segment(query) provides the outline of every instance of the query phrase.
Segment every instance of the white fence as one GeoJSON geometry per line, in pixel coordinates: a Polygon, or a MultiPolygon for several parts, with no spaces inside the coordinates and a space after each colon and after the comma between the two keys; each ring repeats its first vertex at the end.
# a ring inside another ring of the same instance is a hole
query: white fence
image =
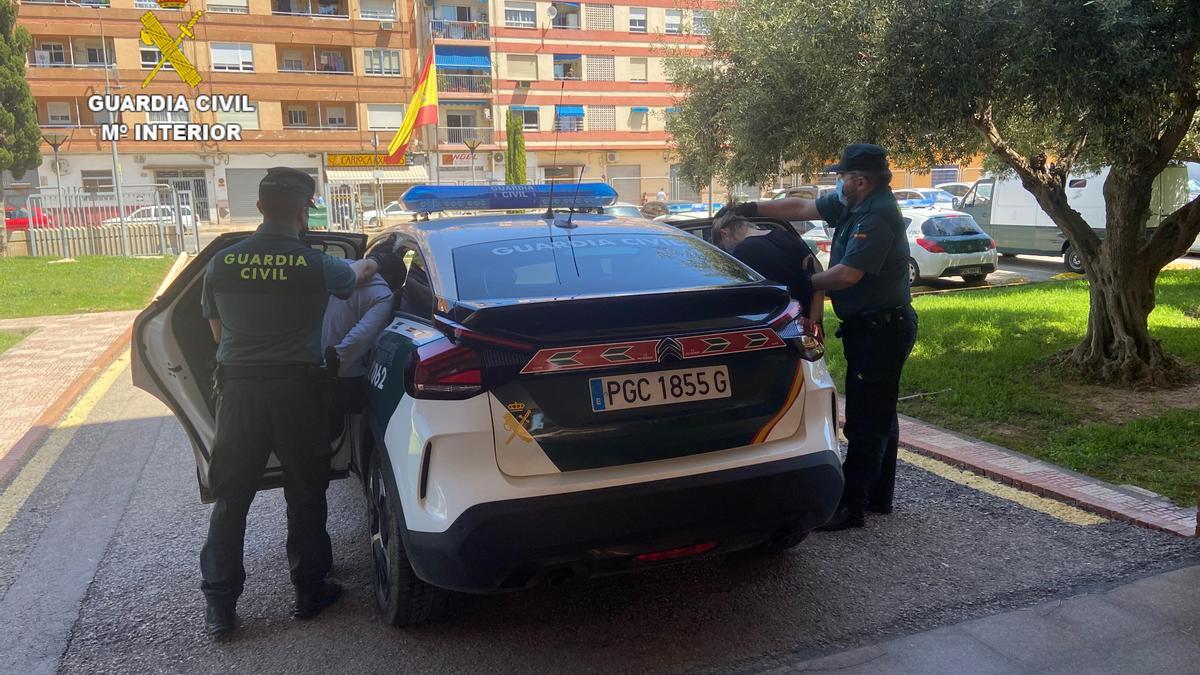
{"type": "Polygon", "coordinates": [[[128,185],[119,193],[66,188],[62,190],[51,188],[29,198],[30,226],[27,235],[30,255],[38,256],[115,255],[130,256],[198,252],[200,243],[196,217],[191,192],[168,185],[128,185]]]}

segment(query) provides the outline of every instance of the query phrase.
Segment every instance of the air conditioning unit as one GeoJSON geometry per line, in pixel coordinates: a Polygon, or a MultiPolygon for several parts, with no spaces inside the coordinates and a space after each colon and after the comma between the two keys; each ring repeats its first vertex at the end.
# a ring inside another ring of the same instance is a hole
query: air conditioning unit
{"type": "Polygon", "coordinates": [[[516,88],[521,89],[529,89],[531,84],[530,81],[516,81],[516,88]]]}
{"type": "Polygon", "coordinates": [[[618,161],[619,157],[618,153],[613,152],[609,152],[607,155],[607,163],[614,163],[618,161]]]}
{"type": "Polygon", "coordinates": [[[64,176],[70,173],[70,165],[66,159],[58,159],[52,163],[52,169],[58,176],[64,176]]]}
{"type": "Polygon", "coordinates": [[[494,163],[502,163],[504,160],[504,156],[502,152],[495,152],[492,158],[494,163]]]}
{"type": "Polygon", "coordinates": [[[379,27],[381,31],[390,31],[394,29],[395,25],[394,21],[385,20],[380,22],[379,27]]]}

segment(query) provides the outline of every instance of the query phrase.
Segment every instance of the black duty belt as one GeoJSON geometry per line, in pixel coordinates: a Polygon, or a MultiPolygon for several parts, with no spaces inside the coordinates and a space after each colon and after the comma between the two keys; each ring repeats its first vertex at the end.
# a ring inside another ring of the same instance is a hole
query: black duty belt
{"type": "Polygon", "coordinates": [[[299,364],[240,365],[236,364],[221,364],[219,368],[220,376],[224,379],[281,379],[310,380],[323,377],[325,369],[319,365],[299,364]]]}
{"type": "Polygon", "coordinates": [[[875,328],[899,321],[906,320],[914,314],[910,303],[897,307],[880,310],[868,310],[841,320],[841,326],[848,329],[875,328]]]}

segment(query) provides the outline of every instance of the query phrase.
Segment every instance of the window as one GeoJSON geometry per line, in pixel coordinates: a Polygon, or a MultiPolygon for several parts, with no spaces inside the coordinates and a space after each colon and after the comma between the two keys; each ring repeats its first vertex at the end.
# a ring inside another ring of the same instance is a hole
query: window
{"type": "Polygon", "coordinates": [[[140,65],[143,70],[153,69],[161,60],[162,63],[161,70],[174,70],[172,63],[168,60],[163,59],[162,53],[157,47],[140,45],[140,65]]]}
{"type": "Polygon", "coordinates": [[[369,75],[399,76],[402,70],[400,50],[388,49],[364,49],[365,73],[369,75]]]}
{"type": "Polygon", "coordinates": [[[586,7],[586,28],[589,30],[595,30],[610,31],[614,30],[614,11],[612,5],[600,4],[588,4],[586,7]]]}
{"type": "Polygon", "coordinates": [[[629,8],[630,15],[629,24],[629,31],[637,33],[647,33],[647,12],[646,8],[636,7],[629,8]]]}
{"type": "Polygon", "coordinates": [[[254,68],[252,45],[244,43],[211,43],[212,67],[214,71],[253,72],[254,68]]]}
{"type": "Polygon", "coordinates": [[[240,125],[242,129],[253,130],[260,129],[258,110],[252,111],[247,111],[229,112],[221,111],[216,113],[216,119],[218,123],[227,124],[236,124],[240,125]]]}
{"type": "Polygon", "coordinates": [[[666,14],[665,33],[670,34],[680,34],[682,31],[682,10],[667,9],[666,14]]]}
{"type": "Polygon", "coordinates": [[[450,128],[475,128],[475,117],[474,113],[460,112],[446,113],[446,126],[450,128]]]}
{"type": "Polygon", "coordinates": [[[699,35],[709,35],[709,24],[712,18],[712,12],[708,10],[693,10],[692,25],[694,34],[699,35]]]}
{"type": "Polygon", "coordinates": [[[112,170],[81,170],[81,177],[83,190],[88,193],[93,194],[100,192],[112,192],[114,184],[112,170]]]}
{"type": "Polygon", "coordinates": [[[582,57],[576,54],[574,55],[557,54],[553,56],[554,69],[554,80],[577,80],[581,79],[582,64],[582,57]]]}
{"type": "Polygon", "coordinates": [[[147,115],[147,121],[152,124],[162,124],[189,123],[189,118],[188,111],[161,111],[159,112],[149,112],[147,115]]]}
{"type": "Polygon", "coordinates": [[[537,70],[537,55],[513,54],[507,54],[508,78],[515,80],[533,81],[538,79],[537,70]]]}
{"type": "Polygon", "coordinates": [[[505,4],[505,25],[509,27],[530,28],[536,28],[536,6],[534,2],[529,2],[512,0],[508,0],[505,4]]]}
{"type": "Polygon", "coordinates": [[[468,22],[472,21],[471,12],[471,8],[465,6],[441,5],[438,7],[440,16],[443,21],[451,21],[468,22]]]}
{"type": "Polygon", "coordinates": [[[306,107],[292,106],[287,109],[289,127],[290,126],[308,126],[308,111],[306,107]]]}
{"type": "Polygon", "coordinates": [[[581,14],[579,3],[565,2],[552,2],[551,4],[558,13],[552,20],[552,28],[559,29],[578,29],[582,26],[580,22],[581,14]]]}
{"type": "Polygon", "coordinates": [[[648,81],[648,59],[645,57],[634,57],[630,59],[630,81],[637,82],[644,82],[648,81]]]}
{"type": "Polygon", "coordinates": [[[317,0],[317,10],[316,14],[320,16],[325,16],[344,17],[349,15],[340,5],[340,0],[317,0]]]}
{"type": "Polygon", "coordinates": [[[594,81],[612,81],[615,79],[614,72],[614,62],[615,60],[613,56],[593,56],[589,55],[587,58],[587,74],[586,79],[594,81]]]}
{"type": "Polygon", "coordinates": [[[239,14],[249,14],[247,0],[217,0],[217,2],[209,2],[206,8],[209,12],[239,14]]]}
{"type": "Polygon", "coordinates": [[[346,107],[342,106],[331,106],[324,109],[325,124],[329,126],[336,126],[340,127],[347,126],[347,116],[346,107]]]}
{"type": "Polygon", "coordinates": [[[305,70],[305,65],[303,57],[299,51],[293,50],[286,50],[283,55],[281,70],[288,71],[301,71],[305,70]]]}
{"type": "Polygon", "coordinates": [[[629,123],[630,130],[635,131],[648,131],[648,108],[643,106],[638,107],[633,107],[630,112],[629,123]]]}
{"type": "Polygon", "coordinates": [[[34,64],[42,66],[65,65],[65,48],[63,43],[42,42],[39,46],[35,53],[35,59],[34,64]]]}
{"type": "Polygon", "coordinates": [[[368,128],[372,130],[394,130],[400,127],[404,114],[404,104],[372,104],[367,105],[368,128]]]}
{"type": "Polygon", "coordinates": [[[539,131],[539,108],[530,106],[514,107],[510,108],[511,112],[522,121],[523,130],[528,131],[539,131]]]}
{"type": "Polygon", "coordinates": [[[429,277],[420,254],[413,254],[408,265],[408,273],[400,293],[399,311],[429,321],[433,320],[433,302],[434,298],[429,277]]]}
{"type": "Polygon", "coordinates": [[[582,106],[560,106],[556,114],[554,130],[562,132],[572,132],[583,131],[584,127],[584,116],[582,113],[582,106]]]}
{"type": "Polygon", "coordinates": [[[48,102],[46,105],[47,115],[47,119],[50,126],[62,125],[63,126],[70,125],[72,121],[71,110],[70,104],[66,102],[48,102]]]}
{"type": "Polygon", "coordinates": [[[360,5],[360,18],[366,19],[387,20],[395,20],[398,16],[396,8],[395,0],[361,0],[360,5]]]}
{"type": "Polygon", "coordinates": [[[318,65],[317,70],[325,72],[348,72],[349,70],[346,65],[345,58],[340,52],[334,51],[320,51],[318,58],[318,65]]]}
{"type": "Polygon", "coordinates": [[[588,129],[594,131],[608,131],[615,130],[616,126],[616,111],[615,106],[589,105],[587,114],[588,122],[588,129]]]}

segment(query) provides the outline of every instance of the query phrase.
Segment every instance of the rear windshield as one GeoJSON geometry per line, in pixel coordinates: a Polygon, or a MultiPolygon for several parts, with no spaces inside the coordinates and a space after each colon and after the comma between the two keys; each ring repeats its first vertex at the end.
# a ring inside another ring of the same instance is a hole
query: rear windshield
{"type": "Polygon", "coordinates": [[[943,216],[928,219],[922,225],[922,233],[927,236],[952,236],[984,234],[971,216],[943,216]]]}
{"type": "Polygon", "coordinates": [[[460,247],[452,251],[459,298],[465,300],[538,298],[580,294],[639,292],[710,286],[724,286],[760,281],[758,276],[727,255],[691,235],[577,235],[504,240],[460,247]]]}

